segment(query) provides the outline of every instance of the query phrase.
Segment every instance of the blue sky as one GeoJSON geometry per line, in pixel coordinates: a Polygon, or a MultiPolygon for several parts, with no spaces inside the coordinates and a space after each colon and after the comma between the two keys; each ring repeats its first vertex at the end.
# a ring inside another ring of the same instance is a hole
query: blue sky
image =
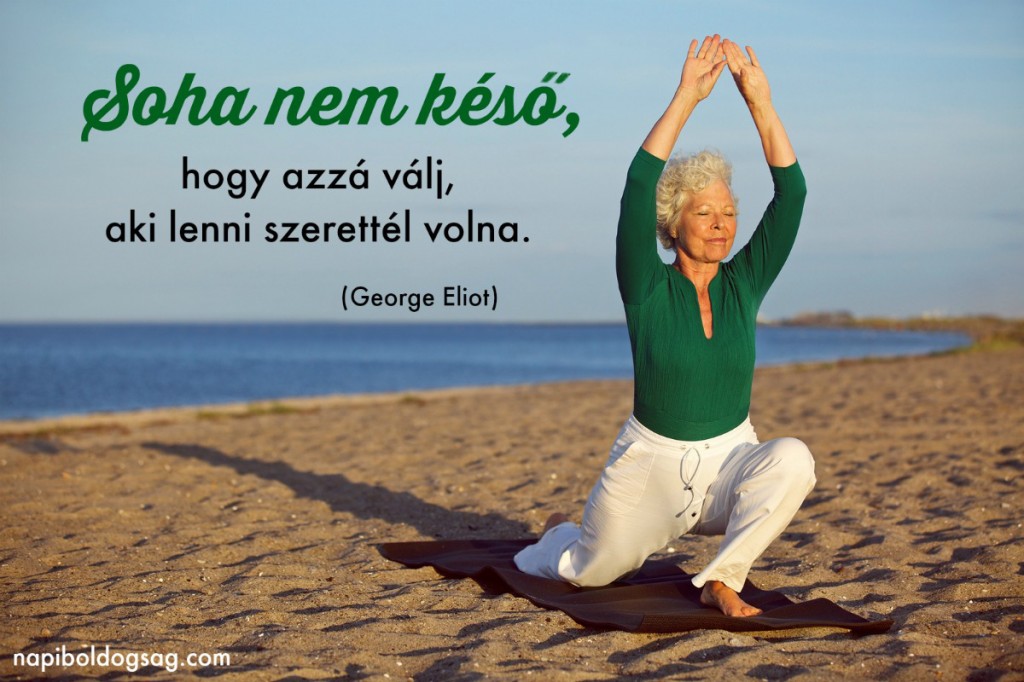
{"type": "MultiPolygon", "coordinates": [[[[580,2],[168,3],[6,1],[0,5],[0,321],[95,320],[581,321],[622,319],[612,266],[618,197],[629,160],[671,96],[689,39],[715,31],[757,50],[808,181],[809,195],[798,246],[761,310],[769,318],[839,308],[863,315],[991,313],[1024,316],[1024,98],[1024,5],[1018,2],[580,2]],[[249,87],[260,118],[278,87],[396,87],[413,112],[395,126],[264,126],[256,120],[242,127],[127,125],[80,142],[83,100],[94,89],[112,87],[118,66],[138,64],[143,82],[173,92],[188,71],[206,88],[249,87]],[[572,74],[556,91],[581,124],[569,138],[560,122],[539,126],[415,126],[411,122],[435,72],[464,93],[487,71],[525,96],[548,70],[572,74]],[[270,220],[340,221],[409,208],[417,222],[464,219],[469,207],[485,220],[518,222],[525,244],[433,244],[418,227],[409,244],[266,244],[261,225],[270,220]],[[438,157],[454,190],[443,202],[419,192],[388,191],[378,174],[367,191],[287,191],[279,178],[286,168],[351,168],[361,159],[376,171],[438,157]],[[499,309],[341,310],[341,287],[363,285],[380,292],[438,291],[451,284],[499,289],[499,309]],[[223,191],[181,189],[181,157],[201,168],[271,170],[259,198],[234,200],[223,191]],[[248,244],[169,244],[164,233],[171,208],[184,220],[239,220],[250,211],[254,239],[248,244]],[[160,239],[154,244],[111,244],[103,236],[108,222],[124,220],[132,210],[157,213],[160,239]]],[[[772,192],[754,126],[727,75],[687,125],[676,151],[716,147],[733,160],[741,213],[739,243],[748,237],[772,192]]]]}

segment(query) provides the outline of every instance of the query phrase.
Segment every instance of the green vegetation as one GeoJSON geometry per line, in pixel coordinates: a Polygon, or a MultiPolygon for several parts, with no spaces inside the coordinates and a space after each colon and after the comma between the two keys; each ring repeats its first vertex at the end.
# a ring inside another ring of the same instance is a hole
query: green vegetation
{"type": "Polygon", "coordinates": [[[967,334],[974,341],[970,347],[953,352],[992,350],[1000,350],[1024,346],[1024,319],[1009,319],[988,315],[949,317],[938,317],[930,316],[902,319],[878,317],[857,318],[847,312],[803,314],[780,322],[782,326],[810,326],[891,330],[946,332],[957,332],[967,334]]]}
{"type": "Polygon", "coordinates": [[[265,415],[277,415],[306,413],[318,411],[318,407],[299,407],[274,401],[269,403],[250,403],[245,406],[245,410],[241,412],[231,408],[215,409],[217,408],[200,410],[195,413],[196,418],[202,420],[237,419],[265,415]]]}

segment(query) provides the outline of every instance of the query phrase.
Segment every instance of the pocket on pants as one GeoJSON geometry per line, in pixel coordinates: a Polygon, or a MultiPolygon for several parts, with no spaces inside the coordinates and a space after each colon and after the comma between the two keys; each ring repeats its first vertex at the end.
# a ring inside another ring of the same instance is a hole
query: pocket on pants
{"type": "Polygon", "coordinates": [[[610,458],[596,486],[593,502],[598,509],[613,514],[625,514],[634,510],[641,502],[645,493],[655,454],[639,442],[635,442],[630,445],[617,457],[610,458]]]}

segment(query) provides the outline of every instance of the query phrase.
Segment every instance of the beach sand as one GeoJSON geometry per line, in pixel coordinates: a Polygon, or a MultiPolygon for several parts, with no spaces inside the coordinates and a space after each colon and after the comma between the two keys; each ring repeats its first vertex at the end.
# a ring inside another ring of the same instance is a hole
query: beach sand
{"type": "MultiPolygon", "coordinates": [[[[755,565],[750,580],[798,600],[825,597],[862,616],[895,620],[891,632],[857,638],[836,628],[738,634],[715,630],[663,635],[599,631],[510,595],[486,596],[472,580],[443,580],[431,569],[411,570],[382,559],[375,547],[382,542],[450,538],[518,538],[535,534],[550,511],[565,510],[576,519],[632,401],[629,381],[602,381],[287,401],[251,406],[194,408],[0,425],[0,584],[0,676],[39,678],[39,670],[14,666],[12,654],[111,646],[111,651],[177,653],[181,658],[174,676],[149,666],[144,677],[216,676],[220,679],[520,679],[530,676],[559,680],[672,679],[860,680],[1022,680],[1024,672],[1024,348],[907,359],[769,368],[756,372],[752,418],[762,440],[790,434],[806,441],[816,457],[818,483],[792,524],[755,565]],[[183,657],[188,653],[231,653],[231,666],[187,671],[183,657]]],[[[715,552],[715,538],[683,538],[672,547],[683,568],[694,572],[715,552]]],[[[130,677],[120,668],[54,668],[46,675],[130,677]]]]}

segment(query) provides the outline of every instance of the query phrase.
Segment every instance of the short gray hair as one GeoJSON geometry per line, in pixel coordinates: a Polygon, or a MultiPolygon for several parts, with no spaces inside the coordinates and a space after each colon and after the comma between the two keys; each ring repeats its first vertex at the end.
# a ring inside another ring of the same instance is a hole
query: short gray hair
{"type": "Polygon", "coordinates": [[[683,208],[693,194],[702,190],[717,180],[722,180],[731,191],[732,166],[718,151],[705,150],[689,156],[671,158],[664,169],[657,185],[656,196],[657,236],[664,249],[672,249],[674,242],[671,233],[671,227],[677,224],[683,208]]]}

